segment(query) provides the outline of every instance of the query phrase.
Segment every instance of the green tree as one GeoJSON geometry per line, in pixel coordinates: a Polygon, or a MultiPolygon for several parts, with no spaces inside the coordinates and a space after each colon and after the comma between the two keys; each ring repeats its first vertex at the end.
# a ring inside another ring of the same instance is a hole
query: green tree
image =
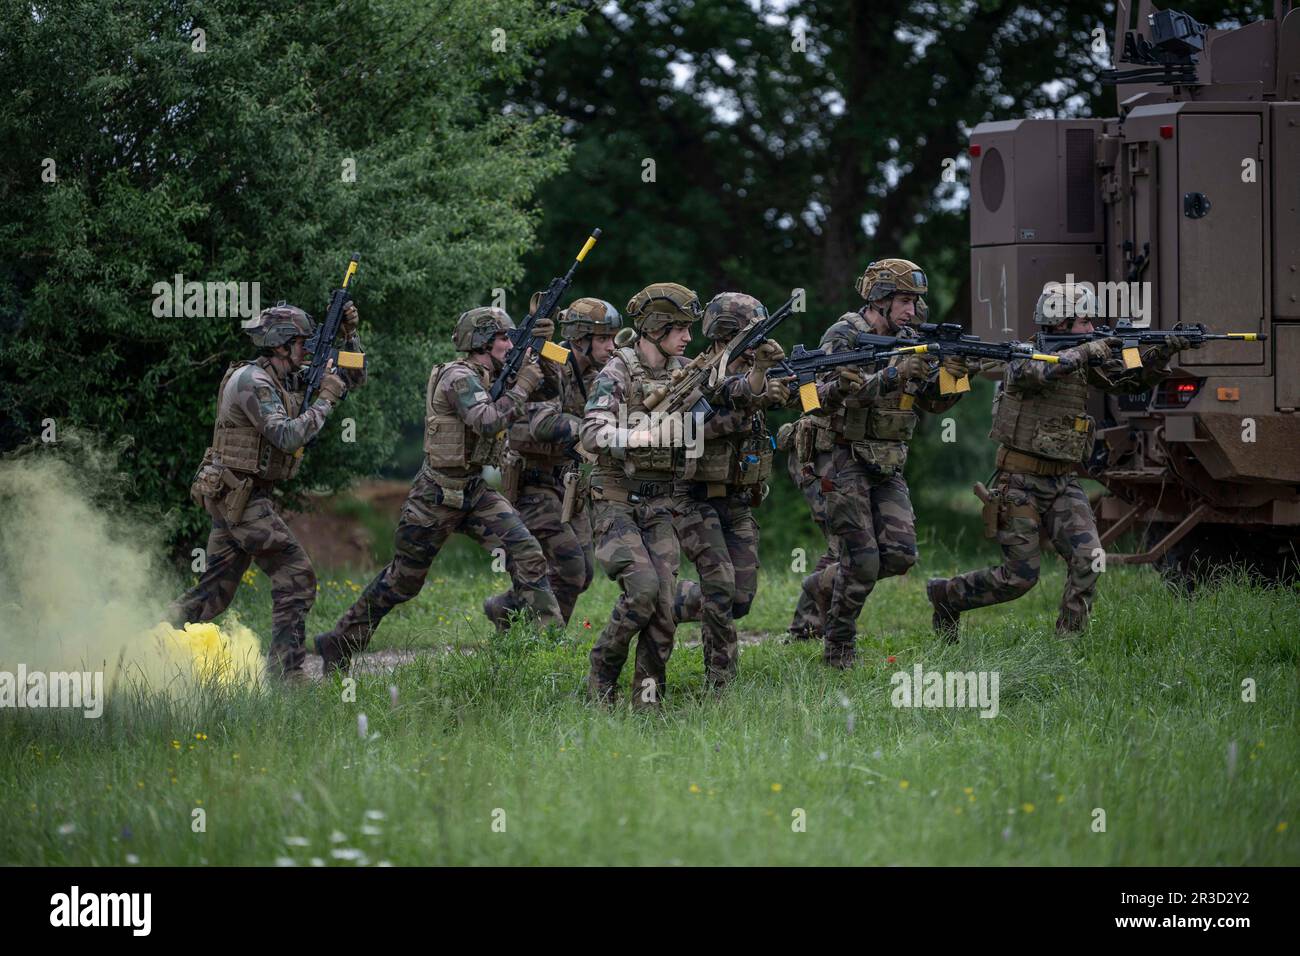
{"type": "Polygon", "coordinates": [[[178,505],[177,540],[200,533],[206,522],[184,491],[211,434],[216,386],[227,363],[253,351],[234,318],[156,317],[153,286],[181,273],[186,280],[259,282],[263,305],[289,299],[320,317],[352,251],[363,253],[355,291],[372,369],[370,386],[348,398],[309,455],[296,488],[332,488],[388,459],[403,423],[420,418],[424,379],[435,356],[445,355],[454,316],[520,278],[519,257],[534,239],[536,186],[562,168],[567,154],[553,119],[499,109],[485,87],[519,77],[536,49],[570,31],[576,18],[525,0],[368,0],[344,4],[323,0],[274,5],[234,0],[206,3],[94,0],[30,3],[4,1],[0,25],[0,65],[6,109],[0,117],[6,160],[0,171],[0,451],[36,439],[44,419],[126,444],[135,501],[161,510],[178,505]],[[340,418],[354,418],[356,443],[341,442],[340,418]]]}

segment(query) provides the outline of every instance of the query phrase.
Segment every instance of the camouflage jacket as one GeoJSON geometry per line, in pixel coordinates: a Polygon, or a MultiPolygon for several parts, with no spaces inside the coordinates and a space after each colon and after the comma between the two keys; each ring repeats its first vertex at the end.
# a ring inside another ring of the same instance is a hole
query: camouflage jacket
{"type": "MultiPolygon", "coordinates": [[[[847,396],[840,395],[835,383],[838,372],[827,373],[819,382],[819,395],[826,410],[832,410],[839,405],[847,403],[862,406],[873,404],[898,391],[899,387],[889,382],[884,368],[864,376],[866,380],[859,389],[847,396]]],[[[827,329],[821,340],[820,349],[836,352],[856,347],[856,338],[859,333],[876,333],[861,311],[844,315],[827,329]]],[[[931,379],[916,396],[915,408],[930,413],[941,413],[952,407],[961,398],[961,393],[950,396],[941,396],[937,381],[931,379]]],[[[898,333],[898,338],[908,338],[916,334],[906,327],[898,333]]]]}
{"type": "Polygon", "coordinates": [[[483,464],[496,464],[504,447],[507,428],[524,412],[529,395],[518,385],[513,386],[493,403],[487,390],[493,380],[494,372],[476,362],[460,359],[435,371],[436,379],[426,401],[425,463],[431,471],[454,478],[477,477],[483,464]]]}

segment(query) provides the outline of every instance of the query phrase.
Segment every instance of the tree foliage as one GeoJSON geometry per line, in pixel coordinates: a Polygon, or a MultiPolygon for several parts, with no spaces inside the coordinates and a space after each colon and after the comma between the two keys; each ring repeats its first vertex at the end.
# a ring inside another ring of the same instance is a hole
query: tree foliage
{"type": "Polygon", "coordinates": [[[284,298],[320,317],[352,251],[363,253],[355,292],[372,364],[371,385],[348,398],[309,455],[297,487],[334,487],[389,458],[402,422],[420,419],[424,379],[435,356],[446,354],[455,315],[520,278],[519,257],[534,241],[534,189],[563,166],[566,152],[553,119],[502,110],[485,95],[485,85],[520,76],[533,50],[571,30],[574,19],[523,0],[364,0],[342,4],[323,0],[271,5],[234,0],[203,4],[141,0],[62,0],[58,3],[4,3],[0,63],[7,108],[0,116],[6,161],[0,171],[0,409],[0,451],[37,438],[44,420],[128,442],[135,501],[163,508],[183,505],[177,532],[193,535],[206,526],[201,513],[186,503],[185,490],[211,433],[217,384],[228,362],[252,354],[235,318],[155,317],[153,285],[181,273],[186,280],[259,282],[263,306],[284,298]],[[340,418],[356,420],[356,443],[340,441],[340,418]],[[355,161],[355,181],[347,181],[345,160],[355,161]]]}

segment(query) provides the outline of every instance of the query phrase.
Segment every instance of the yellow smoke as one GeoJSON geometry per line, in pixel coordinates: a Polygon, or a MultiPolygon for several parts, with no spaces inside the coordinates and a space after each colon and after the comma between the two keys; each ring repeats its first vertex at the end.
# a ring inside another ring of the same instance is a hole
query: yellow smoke
{"type": "Polygon", "coordinates": [[[258,682],[262,669],[259,639],[250,630],[227,616],[223,629],[213,624],[189,625],[179,630],[161,624],[167,603],[180,592],[175,577],[156,563],[163,550],[157,522],[146,522],[123,515],[115,493],[103,494],[117,478],[101,458],[82,448],[75,466],[44,452],[0,461],[0,669],[13,671],[20,662],[30,670],[104,671],[106,688],[129,685],[174,694],[200,683],[247,687],[258,682]]]}

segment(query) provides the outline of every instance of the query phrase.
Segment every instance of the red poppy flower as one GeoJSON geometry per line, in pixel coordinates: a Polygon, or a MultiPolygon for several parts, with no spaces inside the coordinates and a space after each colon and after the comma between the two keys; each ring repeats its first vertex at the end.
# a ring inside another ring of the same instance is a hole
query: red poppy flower
{"type": "Polygon", "coordinates": [[[891,664],[896,662],[896,657],[892,655],[887,657],[887,662],[891,664]]]}

